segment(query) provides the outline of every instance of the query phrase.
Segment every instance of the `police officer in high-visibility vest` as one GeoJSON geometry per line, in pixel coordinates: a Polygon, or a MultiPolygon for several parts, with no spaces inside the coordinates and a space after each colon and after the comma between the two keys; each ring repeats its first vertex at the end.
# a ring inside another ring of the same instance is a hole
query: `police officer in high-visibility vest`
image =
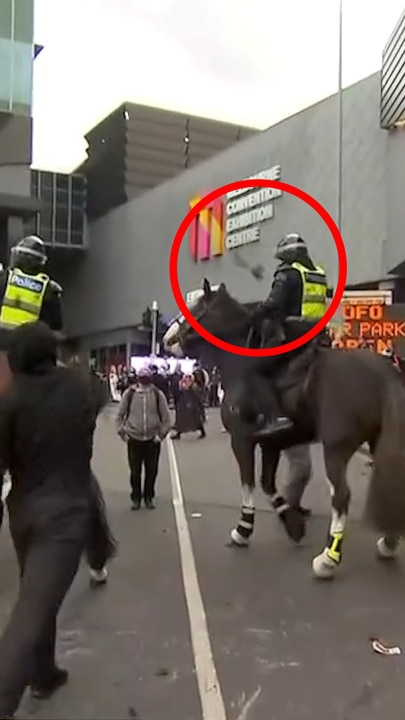
{"type": "MultiPolygon", "coordinates": [[[[308,321],[308,326],[315,323],[325,314],[327,307],[327,298],[332,294],[328,288],[326,275],[323,269],[312,262],[305,242],[298,233],[290,233],[281,238],[277,245],[275,256],[281,263],[276,270],[269,296],[257,309],[254,314],[253,319],[265,320],[267,316],[278,316],[281,320],[288,317],[300,318],[308,321]]],[[[268,411],[262,414],[262,425],[257,434],[263,437],[270,436],[291,429],[292,425],[291,420],[282,413],[276,394],[269,381],[265,387],[266,401],[266,408],[272,407],[273,411],[270,420],[268,411]]],[[[273,360],[274,365],[279,366],[285,356],[276,356],[273,360]]],[[[266,362],[271,360],[267,357],[266,362]]],[[[306,327],[305,332],[310,328],[306,327]]]]}
{"type": "MultiPolygon", "coordinates": [[[[41,320],[45,323],[55,332],[56,336],[62,339],[62,318],[61,301],[62,289],[60,285],[50,279],[44,272],[47,256],[44,242],[38,236],[26,236],[11,251],[10,266],[7,270],[0,269],[0,394],[7,389],[12,379],[12,375],[8,361],[8,348],[11,331],[24,324],[41,320]]],[[[4,478],[0,474],[0,528],[3,520],[3,505],[1,501],[1,497],[4,478]]]]}
{"type": "Polygon", "coordinates": [[[48,259],[44,242],[38,236],[26,236],[11,251],[11,258],[10,267],[0,274],[0,330],[12,330],[23,324],[41,320],[51,328],[55,333],[60,334],[62,329],[62,317],[61,302],[62,288],[43,271],[48,259]]]}

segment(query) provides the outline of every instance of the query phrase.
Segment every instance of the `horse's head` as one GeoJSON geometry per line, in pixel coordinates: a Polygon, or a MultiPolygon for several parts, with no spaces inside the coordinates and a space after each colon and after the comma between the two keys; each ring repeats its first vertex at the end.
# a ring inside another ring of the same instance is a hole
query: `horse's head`
{"type": "MultiPolygon", "coordinates": [[[[197,298],[188,305],[190,312],[201,325],[212,334],[221,339],[232,341],[229,336],[233,333],[238,332],[242,327],[246,326],[249,314],[246,309],[230,296],[224,283],[213,289],[208,280],[204,279],[202,288],[197,298]]],[[[176,355],[191,354],[193,346],[197,341],[201,342],[200,336],[189,324],[181,314],[172,324],[164,336],[163,341],[166,350],[176,355]]]]}

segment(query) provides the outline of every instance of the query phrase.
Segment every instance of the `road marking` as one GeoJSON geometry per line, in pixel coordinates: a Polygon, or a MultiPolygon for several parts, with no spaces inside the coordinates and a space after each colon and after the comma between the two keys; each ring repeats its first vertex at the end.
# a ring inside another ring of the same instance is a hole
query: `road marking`
{"type": "Polygon", "coordinates": [[[6,478],[4,481],[2,491],[2,495],[1,500],[4,502],[6,499],[9,492],[11,488],[11,482],[9,478],[6,478]]]}
{"type": "Polygon", "coordinates": [[[167,443],[173,504],[180,551],[182,573],[189,618],[192,645],[202,711],[203,720],[227,720],[225,708],[210,641],[205,610],[199,585],[191,539],[184,506],[184,501],[180,476],[176,455],[172,440],[168,436],[167,443]]]}

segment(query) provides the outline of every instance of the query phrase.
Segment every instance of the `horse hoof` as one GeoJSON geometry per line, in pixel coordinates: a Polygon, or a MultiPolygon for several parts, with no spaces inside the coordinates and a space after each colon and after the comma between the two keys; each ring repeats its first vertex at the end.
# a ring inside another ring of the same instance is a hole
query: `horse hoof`
{"type": "Polygon", "coordinates": [[[247,547],[249,545],[249,541],[245,538],[242,537],[236,528],[234,528],[231,532],[231,546],[243,547],[247,547]]]}
{"type": "Polygon", "coordinates": [[[295,508],[290,507],[280,514],[280,518],[284,525],[288,535],[295,543],[299,543],[302,540],[306,533],[306,517],[295,508]]]}
{"type": "Polygon", "coordinates": [[[108,578],[108,571],[106,567],[104,567],[100,570],[97,570],[90,568],[89,569],[90,582],[91,586],[97,586],[106,585],[108,578]]]}
{"type": "Polygon", "coordinates": [[[316,578],[321,579],[333,579],[337,568],[337,564],[331,559],[327,555],[325,550],[322,553],[314,558],[312,562],[312,569],[314,574],[316,578]]]}
{"type": "Polygon", "coordinates": [[[398,552],[399,544],[398,540],[390,540],[383,536],[377,540],[376,546],[377,550],[377,554],[380,559],[389,560],[396,558],[398,552]]]}

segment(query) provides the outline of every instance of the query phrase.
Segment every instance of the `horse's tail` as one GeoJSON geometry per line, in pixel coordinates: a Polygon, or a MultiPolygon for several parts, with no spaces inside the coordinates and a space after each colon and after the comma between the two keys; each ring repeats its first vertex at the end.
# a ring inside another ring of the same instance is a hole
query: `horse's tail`
{"type": "Polygon", "coordinates": [[[375,529],[386,536],[405,536],[405,386],[401,378],[395,377],[384,389],[381,426],[379,435],[374,450],[374,463],[369,488],[366,509],[366,517],[375,529]]]}

